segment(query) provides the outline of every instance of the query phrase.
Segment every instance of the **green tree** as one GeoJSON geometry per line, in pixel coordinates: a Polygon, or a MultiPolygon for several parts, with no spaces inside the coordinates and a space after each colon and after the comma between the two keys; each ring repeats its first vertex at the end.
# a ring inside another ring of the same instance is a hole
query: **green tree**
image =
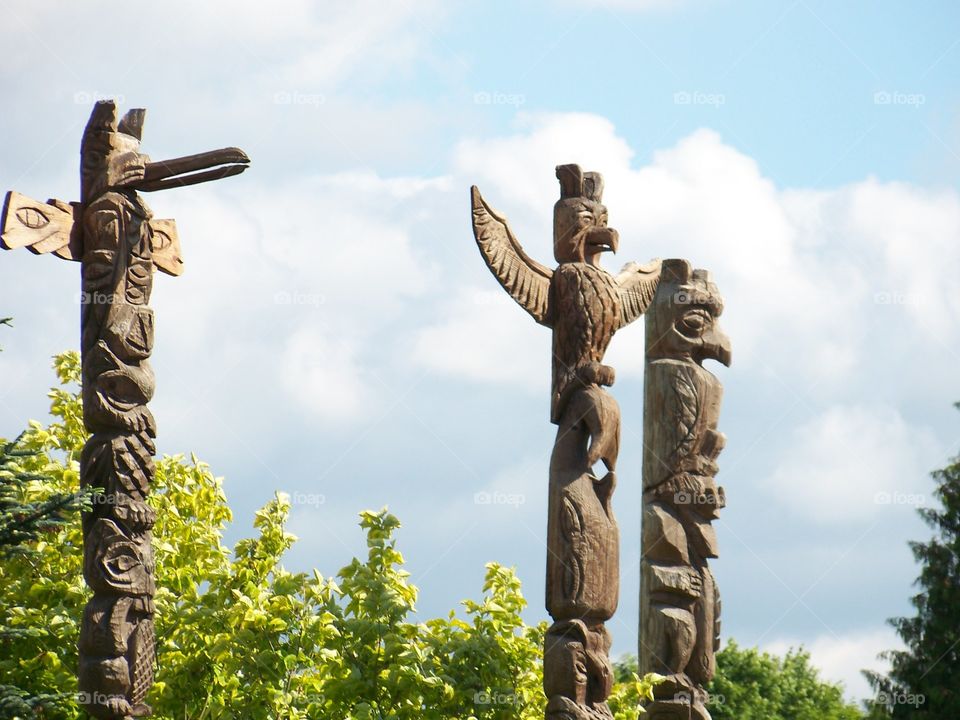
{"type": "Polygon", "coordinates": [[[863,716],[855,704],[844,702],[842,686],[821,680],[817,669],[811,665],[809,654],[802,650],[790,650],[783,658],[751,648],[742,648],[730,639],[717,655],[717,673],[708,690],[711,700],[709,708],[714,720],[855,720],[863,716]]]}
{"type": "MultiPolygon", "coordinates": [[[[863,716],[856,706],[844,702],[841,687],[822,681],[816,669],[810,665],[808,654],[802,651],[791,651],[782,658],[750,648],[742,648],[733,640],[729,640],[717,655],[716,675],[708,688],[709,698],[708,709],[715,720],[856,720],[863,716]]],[[[637,658],[628,655],[615,664],[617,688],[624,688],[626,679],[637,676],[637,658]]]]}
{"type": "MultiPolygon", "coordinates": [[[[89,494],[75,488],[76,459],[67,453],[59,461],[49,462],[38,449],[35,435],[41,428],[36,424],[11,443],[0,439],[0,562],[24,566],[41,561],[49,546],[68,531],[70,522],[76,521],[78,511],[89,506],[89,494]]],[[[0,679],[0,716],[9,717],[43,713],[47,709],[70,703],[70,698],[43,685],[24,683],[4,674],[0,679]]],[[[53,606],[49,618],[54,627],[22,621],[30,615],[23,606],[20,618],[15,620],[0,616],[0,649],[9,647],[34,648],[47,631],[54,633],[61,619],[58,603],[53,606]]],[[[74,353],[57,359],[61,377],[69,376],[78,361],[74,353]]],[[[50,392],[54,404],[64,410],[63,401],[70,399],[70,393],[60,388],[50,392]]],[[[34,598],[43,596],[43,587],[30,587],[28,591],[34,598]]],[[[33,656],[41,663],[47,658],[33,656]]],[[[18,608],[11,607],[14,614],[18,608]]]]}
{"type": "Polygon", "coordinates": [[[921,568],[916,584],[920,591],[910,599],[916,611],[915,616],[892,618],[890,622],[906,646],[904,650],[890,651],[882,655],[892,663],[888,676],[865,672],[876,692],[874,716],[900,718],[960,718],[960,455],[945,467],[932,473],[936,485],[934,493],[940,507],[920,508],[918,513],[935,532],[928,542],[911,542],[910,547],[921,568]]]}
{"type": "MultiPolygon", "coordinates": [[[[223,533],[232,518],[220,480],[197,457],[167,456],[160,458],[150,500],[159,517],[154,532],[159,669],[150,700],[157,718],[209,720],[295,718],[469,720],[529,720],[542,717],[543,699],[540,657],[545,625],[526,627],[520,615],[526,604],[515,571],[492,563],[488,565],[481,601],[465,601],[463,613],[419,623],[414,619],[418,589],[410,583],[395,538],[400,522],[385,510],[360,513],[360,525],[367,538],[367,558],[350,561],[335,577],[286,571],[281,559],[296,539],[285,529],[290,506],[287,496],[278,494],[254,516],[255,537],[239,541],[232,550],[223,544],[223,533]]],[[[76,720],[83,716],[74,701],[78,622],[88,595],[81,578],[82,540],[77,517],[52,527],[34,544],[33,554],[0,559],[0,626],[14,628],[14,635],[0,639],[0,678],[31,694],[52,693],[52,699],[32,716],[76,720]]],[[[60,388],[51,392],[53,422],[46,427],[32,421],[19,444],[30,451],[18,460],[25,473],[36,473],[37,492],[44,497],[75,492],[79,481],[78,457],[86,436],[82,425],[79,394],[60,388]]],[[[635,717],[637,700],[649,690],[651,679],[632,678],[616,687],[611,704],[618,720],[635,717]]],[[[55,364],[61,384],[79,383],[79,358],[66,353],[55,364]]],[[[0,717],[24,716],[22,710],[0,712],[0,717]]]]}

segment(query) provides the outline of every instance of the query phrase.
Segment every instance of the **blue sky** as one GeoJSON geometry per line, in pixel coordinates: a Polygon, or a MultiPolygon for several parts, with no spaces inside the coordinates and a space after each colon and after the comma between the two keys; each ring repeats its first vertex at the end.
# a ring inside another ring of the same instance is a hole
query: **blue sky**
{"type": "MultiPolygon", "coordinates": [[[[77,8],[42,2],[9,3],[0,35],[4,48],[1,185],[38,198],[76,199],[79,136],[93,100],[105,96],[148,109],[143,149],[158,159],[233,144],[248,150],[254,167],[238,179],[147,198],[158,217],[177,217],[188,272],[157,280],[156,412],[160,452],[194,451],[224,477],[236,518],[230,539],[249,533],[253,512],[279,488],[295,498],[291,527],[300,538],[288,566],[332,574],[363,548],[355,513],[387,505],[405,522],[400,538],[427,618],[479,594],[485,561],[516,565],[531,603],[528,620],[542,619],[546,469],[554,428],[548,422],[549,336],[508,300],[484,267],[471,237],[467,190],[474,182],[509,219],[530,254],[549,262],[555,164],[574,162],[605,173],[611,224],[621,230],[621,255],[606,266],[653,257],[685,257],[711,270],[727,304],[723,322],[734,343],[734,366],[716,370],[727,388],[721,426],[729,438],[719,473],[730,502],[717,526],[722,552],[714,567],[723,593],[725,636],[778,651],[804,643],[829,678],[845,681],[851,698],[866,693],[856,671],[896,641],[883,620],[907,612],[915,567],[905,542],[928,535],[914,511],[931,497],[927,473],[957,451],[960,420],[950,403],[958,399],[960,176],[960,11],[954,3],[614,0],[465,4],[432,1],[328,3],[173,2],[148,7],[99,0],[77,8]],[[478,492],[513,500],[478,505],[478,492]]],[[[45,418],[50,355],[77,346],[77,266],[23,252],[0,256],[3,314],[16,316],[0,357],[0,435],[13,436],[28,418],[45,418]]],[[[625,433],[615,505],[622,529],[622,606],[612,625],[615,653],[631,652],[636,633],[643,332],[641,323],[616,336],[608,357],[617,370],[625,433]]]]}

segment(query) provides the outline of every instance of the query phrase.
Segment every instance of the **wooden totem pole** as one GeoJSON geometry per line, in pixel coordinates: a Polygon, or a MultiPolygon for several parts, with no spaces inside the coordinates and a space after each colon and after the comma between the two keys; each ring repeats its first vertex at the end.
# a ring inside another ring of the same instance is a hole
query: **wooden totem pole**
{"type": "Polygon", "coordinates": [[[503,219],[485,203],[476,187],[472,188],[473,227],[476,240],[486,263],[501,285],[537,322],[553,330],[551,421],[559,426],[550,462],[547,542],[546,607],[554,621],[547,634],[544,651],[544,687],[548,700],[545,716],[550,720],[597,720],[613,717],[606,703],[614,679],[609,658],[610,636],[605,625],[617,609],[619,586],[619,533],[611,505],[620,435],[620,408],[604,388],[614,383],[614,369],[601,363],[613,333],[642,315],[653,297],[659,279],[659,261],[643,267],[631,262],[615,278],[599,266],[600,254],[618,249],[618,233],[607,225],[607,210],[601,202],[603,178],[597,173],[583,173],[578,165],[564,165],[556,168],[562,194],[554,208],[554,255],[559,266],[553,271],[528,257],[503,219]],[[601,460],[607,471],[600,479],[594,475],[593,465],[601,460]]]}
{"type": "Polygon", "coordinates": [[[716,484],[717,458],[726,441],[717,429],[722,393],[721,382],[701,365],[708,358],[729,366],[731,359],[730,341],[717,325],[723,302],[707,271],[695,269],[685,260],[664,260],[659,284],[646,316],[646,366],[645,370],[643,492],[639,649],[640,673],[657,672],[668,679],[654,689],[656,700],[647,708],[649,720],[710,720],[704,688],[714,675],[715,653],[719,646],[720,598],[707,559],[719,556],[712,522],[725,504],[724,490],[716,484]]]}
{"type": "Polygon", "coordinates": [[[154,269],[178,276],[183,270],[174,220],[156,220],[137,192],[179,187],[240,174],[250,161],[240,149],[230,148],[155,163],[139,152],[145,110],[133,108],[118,122],[114,101],[96,103],[85,129],[81,147],[81,198],[79,204],[50,199],[45,204],[10,191],[4,203],[0,242],[7,250],[24,246],[36,254],[49,253],[81,263],[82,287],[81,332],[84,425],[91,434],[81,456],[81,486],[99,488],[91,511],[83,515],[84,577],[93,594],[85,609],[80,630],[78,675],[81,703],[92,716],[113,720],[150,715],[145,697],[153,682],[155,661],[153,554],[151,544],[155,513],[146,503],[154,473],[156,423],[147,406],[156,387],[149,361],[153,345],[154,317],[149,305],[154,269]]]}

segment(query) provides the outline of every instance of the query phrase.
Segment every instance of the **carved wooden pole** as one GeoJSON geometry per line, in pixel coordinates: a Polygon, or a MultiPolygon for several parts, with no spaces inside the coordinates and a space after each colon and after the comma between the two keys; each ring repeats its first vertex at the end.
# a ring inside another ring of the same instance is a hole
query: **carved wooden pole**
{"type": "Polygon", "coordinates": [[[643,267],[631,262],[615,278],[598,266],[601,253],[618,249],[618,233],[607,225],[607,210],[602,204],[602,177],[597,173],[583,173],[577,164],[556,167],[562,195],[554,207],[554,254],[559,267],[552,271],[528,257],[503,219],[485,203],[476,187],[472,188],[474,234],[486,263],[503,287],[537,322],[553,329],[553,355],[551,419],[559,427],[550,463],[547,541],[546,606],[554,621],[547,634],[544,652],[544,687],[548,700],[545,716],[550,720],[596,720],[613,717],[606,703],[614,679],[609,658],[610,636],[605,625],[617,609],[619,585],[619,533],[611,505],[620,435],[620,412],[615,399],[603,388],[614,383],[614,369],[601,363],[613,333],[641,315],[653,297],[659,279],[659,261],[643,267]],[[607,471],[600,479],[594,475],[593,465],[601,460],[607,471]]]}
{"type": "Polygon", "coordinates": [[[707,560],[719,556],[712,522],[725,504],[724,490],[716,485],[717,458],[726,440],[717,428],[722,392],[721,382],[701,365],[708,358],[729,366],[731,359],[730,341],[717,325],[723,302],[706,270],[694,270],[686,260],[663,261],[659,287],[646,315],[646,365],[645,369],[643,495],[639,649],[640,673],[657,672],[668,678],[655,688],[656,700],[647,707],[649,720],[710,720],[704,688],[714,676],[716,650],[719,646],[720,610],[719,594],[707,560]]]}
{"type": "Polygon", "coordinates": [[[178,276],[183,270],[174,220],[156,220],[136,191],[150,191],[183,186],[234,175],[246,170],[249,160],[241,150],[231,148],[160,162],[151,162],[139,150],[145,110],[131,109],[119,122],[113,101],[97,102],[86,127],[81,146],[81,202],[72,204],[52,199],[43,204],[11,191],[6,197],[0,240],[6,249],[26,246],[35,253],[50,253],[81,263],[82,285],[81,334],[84,424],[91,434],[81,456],[81,486],[100,488],[91,511],[83,515],[84,577],[93,594],[85,609],[80,631],[78,676],[81,704],[95,717],[110,719],[147,716],[152,712],[144,699],[153,682],[155,662],[152,535],[155,513],[146,503],[154,473],[155,420],[146,406],[154,392],[154,376],[148,361],[153,347],[154,318],[149,303],[154,269],[178,276]]]}

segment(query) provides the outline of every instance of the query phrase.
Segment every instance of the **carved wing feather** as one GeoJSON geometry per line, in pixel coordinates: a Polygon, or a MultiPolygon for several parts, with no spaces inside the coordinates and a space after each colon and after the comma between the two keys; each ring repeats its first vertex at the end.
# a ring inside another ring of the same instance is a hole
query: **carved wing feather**
{"type": "Polygon", "coordinates": [[[616,277],[619,293],[621,311],[620,328],[635,320],[644,313],[652,301],[660,280],[661,262],[658,258],[644,265],[640,265],[634,262],[626,264],[616,277]]]}
{"type": "Polygon", "coordinates": [[[531,315],[540,324],[548,324],[549,287],[553,271],[530,258],[524,251],[510,229],[506,221],[486,204],[477,187],[473,186],[471,190],[474,235],[486,263],[496,278],[513,299],[531,315]]]}

